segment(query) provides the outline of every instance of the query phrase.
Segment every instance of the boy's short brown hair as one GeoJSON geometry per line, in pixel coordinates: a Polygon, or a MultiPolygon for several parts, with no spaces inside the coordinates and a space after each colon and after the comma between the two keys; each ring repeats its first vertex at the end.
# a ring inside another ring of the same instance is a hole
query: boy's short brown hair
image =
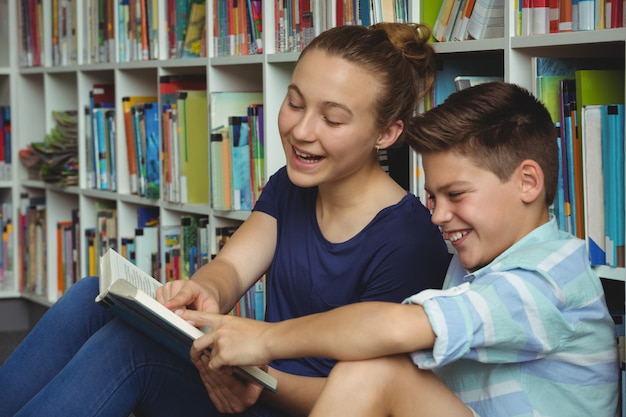
{"type": "Polygon", "coordinates": [[[541,167],[544,173],[545,201],[549,207],[555,198],[558,182],[559,159],[556,128],[547,109],[527,90],[515,84],[500,82],[489,82],[454,93],[442,104],[415,118],[408,129],[407,140],[410,146],[419,153],[451,151],[470,158],[479,166],[492,172],[503,181],[508,180],[513,172],[524,159],[535,160],[541,167]]]}

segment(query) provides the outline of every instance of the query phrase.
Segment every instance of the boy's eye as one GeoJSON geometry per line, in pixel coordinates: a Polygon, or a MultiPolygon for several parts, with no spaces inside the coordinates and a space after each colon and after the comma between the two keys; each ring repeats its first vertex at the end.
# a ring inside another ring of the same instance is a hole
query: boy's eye
{"type": "Polygon", "coordinates": [[[449,198],[452,199],[458,198],[462,196],[463,192],[449,192],[448,195],[449,198]]]}

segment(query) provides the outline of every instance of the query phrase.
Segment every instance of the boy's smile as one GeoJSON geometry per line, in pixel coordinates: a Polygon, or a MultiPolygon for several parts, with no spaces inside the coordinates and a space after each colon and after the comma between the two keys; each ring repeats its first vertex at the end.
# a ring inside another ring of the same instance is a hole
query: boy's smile
{"type": "Polygon", "coordinates": [[[486,265],[537,226],[529,220],[530,209],[523,196],[524,189],[523,178],[518,168],[507,182],[503,182],[491,171],[479,167],[470,159],[453,152],[429,152],[422,156],[425,174],[425,188],[434,205],[432,221],[441,227],[444,236],[458,252],[459,258],[464,267],[472,271],[486,265]]]}

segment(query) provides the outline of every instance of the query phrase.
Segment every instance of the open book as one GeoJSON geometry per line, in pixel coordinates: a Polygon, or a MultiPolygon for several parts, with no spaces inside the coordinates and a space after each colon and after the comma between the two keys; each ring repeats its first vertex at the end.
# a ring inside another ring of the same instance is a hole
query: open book
{"type": "MultiPolygon", "coordinates": [[[[193,341],[205,333],[195,327],[165,307],[155,299],[156,289],[162,284],[112,249],[108,249],[100,261],[100,293],[96,298],[96,302],[108,307],[120,318],[166,347],[170,349],[184,358],[189,358],[189,351],[193,341]]],[[[256,366],[239,366],[234,368],[237,375],[261,385],[270,391],[276,392],[277,380],[256,366]]]]}

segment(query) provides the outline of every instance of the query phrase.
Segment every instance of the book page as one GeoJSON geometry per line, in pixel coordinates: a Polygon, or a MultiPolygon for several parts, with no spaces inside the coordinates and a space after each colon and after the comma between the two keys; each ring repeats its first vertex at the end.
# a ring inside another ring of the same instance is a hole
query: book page
{"type": "Polygon", "coordinates": [[[104,282],[108,282],[107,288],[114,281],[118,279],[124,279],[140,290],[152,297],[155,298],[156,294],[156,289],[162,285],[161,283],[129,261],[113,250],[109,249],[102,258],[101,263],[101,272],[104,282]]]}

